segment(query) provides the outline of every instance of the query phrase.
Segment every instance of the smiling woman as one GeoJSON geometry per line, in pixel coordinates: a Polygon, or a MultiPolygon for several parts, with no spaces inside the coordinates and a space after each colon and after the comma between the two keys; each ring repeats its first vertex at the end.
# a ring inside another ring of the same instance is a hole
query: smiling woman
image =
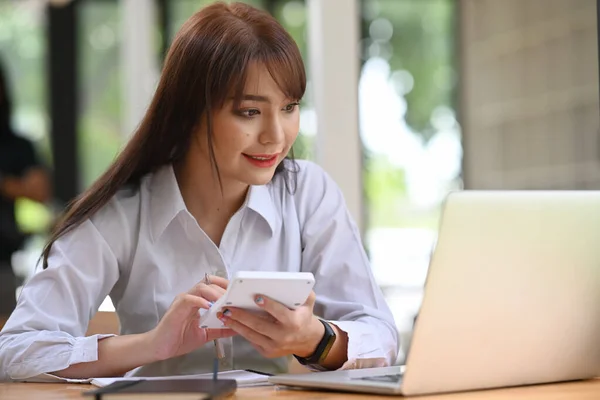
{"type": "Polygon", "coordinates": [[[108,170],[67,210],[43,252],[44,270],[33,277],[22,291],[17,308],[0,334],[0,379],[34,379],[38,374],[51,373],[63,377],[97,377],[123,374],[166,375],[207,372],[212,369],[214,354],[210,342],[220,337],[224,352],[222,367],[260,370],[273,373],[286,371],[290,355],[314,369],[356,368],[392,364],[398,353],[398,336],[392,316],[373,278],[355,223],[350,217],[340,190],[323,169],[308,161],[294,161],[289,152],[299,132],[299,103],[304,94],[306,80],[302,57],[292,37],[269,15],[243,3],[216,3],[201,10],[185,23],[171,45],[156,93],[138,130],[108,170]],[[198,309],[207,309],[225,293],[231,273],[253,270],[311,272],[317,281],[307,302],[293,311],[258,293],[255,302],[271,316],[262,318],[235,311],[224,317],[227,330],[200,329],[198,309]],[[114,302],[120,324],[120,335],[84,335],[90,318],[108,294],[114,302]],[[210,275],[210,284],[204,282],[205,273],[210,275]]]}
{"type": "MultiPolygon", "coordinates": [[[[245,86],[240,93],[235,93],[218,109],[213,113],[210,123],[206,118],[202,118],[197,138],[186,158],[197,159],[194,149],[206,159],[210,159],[218,169],[220,178],[224,180],[232,179],[249,184],[266,184],[271,180],[273,172],[271,168],[279,165],[289,152],[298,134],[299,128],[299,116],[298,103],[303,94],[303,87],[290,87],[281,89],[274,76],[281,76],[285,72],[290,73],[290,68],[276,68],[262,61],[255,61],[248,65],[245,86]],[[269,70],[277,71],[277,75],[269,70]],[[220,133],[215,136],[212,132],[220,133]]],[[[283,82],[295,82],[294,75],[298,75],[294,68],[289,79],[277,78],[283,82]]]]}

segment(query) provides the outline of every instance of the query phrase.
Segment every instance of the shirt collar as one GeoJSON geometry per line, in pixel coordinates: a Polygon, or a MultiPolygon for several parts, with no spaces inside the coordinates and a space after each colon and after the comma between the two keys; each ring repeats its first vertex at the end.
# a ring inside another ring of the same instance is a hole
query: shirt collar
{"type": "Polygon", "coordinates": [[[272,235],[275,231],[280,217],[276,210],[271,191],[272,184],[251,186],[246,200],[246,206],[255,212],[265,220],[271,230],[272,235]]]}
{"type": "MultiPolygon", "coordinates": [[[[154,241],[158,240],[168,226],[177,216],[182,211],[187,210],[178,185],[172,165],[168,165],[157,170],[152,177],[149,190],[150,198],[150,209],[152,238],[154,241]]],[[[273,200],[270,189],[270,184],[266,185],[251,186],[242,208],[246,207],[254,211],[267,222],[272,234],[275,230],[279,219],[273,200]]]]}
{"type": "Polygon", "coordinates": [[[150,217],[150,222],[153,240],[158,240],[167,227],[176,216],[182,211],[186,209],[175,175],[172,165],[167,165],[156,171],[152,177],[149,189],[150,217]]]}

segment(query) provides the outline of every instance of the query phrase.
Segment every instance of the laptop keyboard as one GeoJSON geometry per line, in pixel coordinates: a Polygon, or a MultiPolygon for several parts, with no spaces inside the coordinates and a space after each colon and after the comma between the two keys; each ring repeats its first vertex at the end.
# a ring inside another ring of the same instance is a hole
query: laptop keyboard
{"type": "Polygon", "coordinates": [[[359,380],[374,381],[378,382],[391,383],[398,383],[401,381],[402,375],[400,374],[390,374],[388,375],[370,376],[358,378],[354,378],[354,379],[359,380]]]}

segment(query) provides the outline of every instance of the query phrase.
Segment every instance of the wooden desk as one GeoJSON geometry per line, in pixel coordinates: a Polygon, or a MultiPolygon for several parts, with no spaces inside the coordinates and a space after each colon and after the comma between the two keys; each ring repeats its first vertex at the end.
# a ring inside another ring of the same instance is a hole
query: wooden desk
{"type": "MultiPolygon", "coordinates": [[[[531,399],[540,400],[600,400],[600,379],[595,380],[524,387],[429,396],[423,396],[415,397],[416,400],[509,400],[520,399],[527,400],[531,399]]],[[[92,397],[82,397],[81,392],[92,389],[92,385],[62,384],[1,383],[0,384],[0,400],[15,400],[34,399],[47,400],[92,399],[92,397]]],[[[346,399],[355,400],[363,400],[376,398],[389,399],[394,397],[385,396],[363,395],[346,393],[303,391],[270,386],[238,389],[233,399],[258,399],[271,398],[314,400],[341,400],[346,399]]]]}

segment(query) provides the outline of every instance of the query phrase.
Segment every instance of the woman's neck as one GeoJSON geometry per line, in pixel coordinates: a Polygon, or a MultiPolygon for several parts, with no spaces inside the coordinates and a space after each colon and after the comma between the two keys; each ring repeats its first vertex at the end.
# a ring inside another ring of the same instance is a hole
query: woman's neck
{"type": "Polygon", "coordinates": [[[204,160],[197,157],[187,157],[184,161],[174,167],[181,194],[187,209],[197,221],[200,226],[214,242],[218,246],[224,230],[229,220],[242,205],[245,199],[249,186],[241,182],[229,180],[223,177],[220,185],[216,173],[208,160],[204,160]]]}

